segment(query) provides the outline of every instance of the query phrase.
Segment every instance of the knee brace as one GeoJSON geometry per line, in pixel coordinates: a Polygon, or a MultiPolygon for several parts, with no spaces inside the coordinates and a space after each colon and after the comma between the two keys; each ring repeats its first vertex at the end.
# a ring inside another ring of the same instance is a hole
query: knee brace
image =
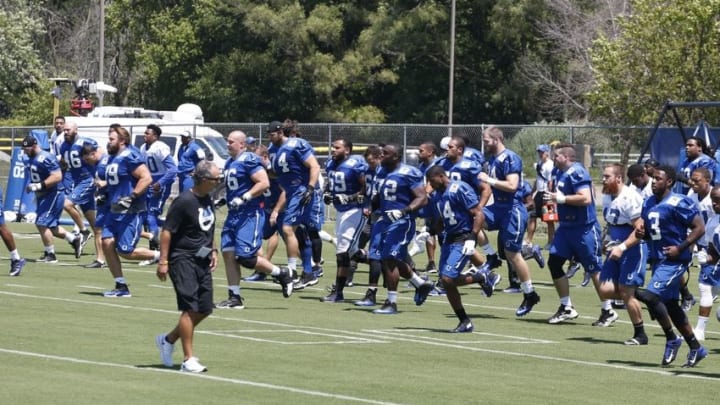
{"type": "Polygon", "coordinates": [[[382,274],[382,262],[378,260],[369,260],[369,280],[370,284],[378,284],[379,279],[382,274]]]}
{"type": "Polygon", "coordinates": [[[336,258],[338,267],[350,267],[350,258],[349,254],[347,252],[343,253],[336,254],[336,258]]]}
{"type": "Polygon", "coordinates": [[[550,254],[547,264],[550,271],[551,276],[553,280],[558,279],[565,276],[565,271],[563,270],[563,266],[566,261],[566,259],[557,255],[550,254]]]}
{"type": "Polygon", "coordinates": [[[660,300],[659,296],[646,290],[641,290],[639,289],[635,291],[635,297],[641,302],[645,303],[651,316],[655,319],[663,318],[668,315],[668,310],[667,306],[663,304],[660,300]]]}
{"type": "Polygon", "coordinates": [[[251,257],[236,257],[236,259],[237,263],[244,267],[251,269],[253,269],[256,267],[258,259],[256,255],[251,257]]]}

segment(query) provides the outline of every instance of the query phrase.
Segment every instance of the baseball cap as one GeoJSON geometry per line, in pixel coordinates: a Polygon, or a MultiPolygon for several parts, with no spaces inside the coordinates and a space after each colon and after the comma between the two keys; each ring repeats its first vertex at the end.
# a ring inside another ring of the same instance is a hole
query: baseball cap
{"type": "Polygon", "coordinates": [[[180,137],[192,137],[192,133],[191,132],[186,130],[187,131],[182,131],[180,135],[182,136],[180,137]]]}
{"type": "Polygon", "coordinates": [[[268,124],[268,128],[267,132],[270,133],[271,133],[282,130],[283,128],[283,126],[281,122],[277,121],[271,121],[269,125],[268,124]]]}
{"type": "Polygon", "coordinates": [[[536,151],[540,152],[544,152],[549,153],[550,151],[550,146],[546,144],[541,144],[537,146],[536,151]]]}
{"type": "Polygon", "coordinates": [[[37,139],[31,135],[29,135],[25,137],[22,142],[22,147],[29,147],[33,146],[37,144],[37,139]]]}
{"type": "Polygon", "coordinates": [[[451,139],[450,135],[445,137],[443,137],[440,142],[440,148],[443,150],[448,150],[448,146],[451,139]]]}
{"type": "Polygon", "coordinates": [[[254,145],[256,142],[256,138],[250,136],[246,138],[246,144],[250,145],[254,145]]]}

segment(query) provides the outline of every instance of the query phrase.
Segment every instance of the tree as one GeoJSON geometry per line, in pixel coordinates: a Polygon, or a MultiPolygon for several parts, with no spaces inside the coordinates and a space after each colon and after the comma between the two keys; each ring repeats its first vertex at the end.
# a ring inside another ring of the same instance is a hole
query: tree
{"type": "MultiPolygon", "coordinates": [[[[682,2],[643,0],[632,0],[632,13],[619,18],[619,36],[603,36],[595,42],[591,50],[592,62],[597,83],[588,95],[592,108],[591,113],[596,119],[624,125],[647,125],[653,123],[661,106],[669,99],[677,101],[704,101],[717,99],[720,85],[720,0],[687,0],[682,2]]],[[[689,119],[698,119],[698,115],[689,115],[689,119]]],[[[713,112],[704,112],[706,119],[713,112]]]]}
{"type": "Polygon", "coordinates": [[[0,117],[7,117],[16,106],[21,102],[26,91],[34,86],[43,76],[43,68],[36,41],[41,37],[43,30],[41,22],[33,16],[34,11],[31,2],[20,0],[0,0],[0,117]]]}

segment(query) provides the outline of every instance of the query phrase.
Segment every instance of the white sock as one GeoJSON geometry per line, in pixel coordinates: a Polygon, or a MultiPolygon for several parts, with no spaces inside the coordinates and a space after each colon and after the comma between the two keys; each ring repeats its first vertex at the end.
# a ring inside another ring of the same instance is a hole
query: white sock
{"type": "Polygon", "coordinates": [[[484,254],[489,255],[493,255],[497,254],[497,251],[493,248],[495,247],[491,246],[488,242],[488,244],[486,244],[481,247],[484,254]]]}
{"type": "Polygon", "coordinates": [[[295,257],[291,257],[293,258],[288,258],[288,267],[291,271],[295,272],[297,267],[297,260],[299,260],[295,257]]]}
{"type": "Polygon", "coordinates": [[[569,296],[564,296],[566,297],[560,297],[560,301],[561,305],[568,307],[572,306],[571,300],[569,296]]]}
{"type": "Polygon", "coordinates": [[[601,304],[603,310],[611,310],[612,308],[612,300],[603,300],[601,304]]]}
{"type": "Polygon", "coordinates": [[[397,295],[398,295],[397,291],[388,291],[387,296],[388,301],[392,303],[396,303],[397,301],[397,295]]]}
{"type": "Polygon", "coordinates": [[[698,318],[697,325],[695,329],[703,331],[705,331],[708,321],[709,318],[707,317],[699,316],[698,318]]]}
{"type": "Polygon", "coordinates": [[[230,285],[232,286],[228,286],[228,288],[233,295],[235,295],[239,296],[240,294],[240,286],[238,285],[230,285]]]}
{"type": "Polygon", "coordinates": [[[121,284],[126,284],[126,281],[124,277],[116,277],[115,280],[116,283],[121,284]]]}
{"type": "Polygon", "coordinates": [[[54,245],[47,245],[49,246],[45,246],[45,251],[46,253],[50,253],[54,254],[54,245]]]}
{"type": "Polygon", "coordinates": [[[528,294],[534,291],[534,288],[531,280],[527,280],[529,281],[521,282],[521,289],[523,292],[528,294]]]}
{"type": "Polygon", "coordinates": [[[273,267],[270,274],[272,276],[279,276],[281,272],[281,269],[277,266],[273,266],[273,267]]]}
{"type": "Polygon", "coordinates": [[[11,261],[12,260],[18,260],[21,258],[17,249],[16,249],[10,252],[11,261]]]}
{"type": "Polygon", "coordinates": [[[416,288],[425,283],[425,280],[424,280],[415,273],[413,273],[412,278],[411,276],[410,283],[416,288]]]}

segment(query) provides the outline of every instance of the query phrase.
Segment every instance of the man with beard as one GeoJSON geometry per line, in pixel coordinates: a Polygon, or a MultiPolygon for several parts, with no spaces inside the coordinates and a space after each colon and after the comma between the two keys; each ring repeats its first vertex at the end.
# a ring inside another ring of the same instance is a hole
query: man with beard
{"type": "MultiPolygon", "coordinates": [[[[95,214],[96,209],[94,195],[95,191],[94,182],[94,167],[84,162],[81,157],[82,148],[86,143],[97,147],[97,143],[93,139],[78,137],[78,128],[76,122],[65,123],[64,130],[64,141],[60,146],[60,165],[69,173],[71,182],[70,189],[65,191],[69,198],[65,199],[64,208],[73,220],[82,236],[82,246],[84,247],[92,234],[85,226],[80,211],[84,214],[94,232],[95,226],[95,214]]],[[[95,246],[99,249],[99,242],[95,246]]]]}
{"type": "Polygon", "coordinates": [[[76,258],[80,256],[81,248],[81,236],[66,232],[59,224],[59,219],[62,214],[65,197],[62,181],[62,172],[55,156],[51,153],[41,150],[35,138],[29,135],[23,139],[22,144],[24,155],[23,160],[26,170],[26,174],[31,178],[26,191],[35,192],[37,200],[37,217],[35,224],[40,234],[44,249],[44,253],[36,262],[56,263],[57,259],[53,243],[53,236],[64,239],[74,248],[76,258]]]}
{"type": "Polygon", "coordinates": [[[637,222],[635,229],[636,236],[640,239],[645,239],[648,244],[649,256],[652,267],[652,276],[647,289],[639,289],[636,293],[636,297],[647,306],[648,310],[658,322],[666,337],[665,349],[661,364],[665,367],[675,361],[684,338],[690,349],[684,367],[693,367],[708,355],[708,351],[699,343],[687,318],[678,301],[681,276],[685,273],[692,258],[692,245],[705,233],[705,227],[697,207],[688,196],[672,192],[676,176],[675,171],[671,166],[661,166],[655,169],[653,177],[653,195],[645,201],[642,211],[642,221],[637,222]],[[683,336],[678,338],[673,329],[673,324],[683,336]]]}
{"type": "Polygon", "coordinates": [[[483,208],[487,230],[498,230],[498,245],[504,245],[506,259],[511,263],[518,276],[524,296],[522,303],[516,311],[516,316],[524,316],[531,312],[532,308],[540,301],[539,295],[535,292],[532,282],[529,268],[521,252],[528,219],[528,214],[522,198],[522,171],[523,163],[519,155],[507,148],[504,143],[504,135],[498,127],[490,126],[483,133],[483,141],[486,151],[492,155],[488,169],[488,173],[482,172],[479,176],[481,181],[491,186],[494,200],[492,205],[483,208]]]}
{"type": "Polygon", "coordinates": [[[373,254],[382,260],[384,273],[388,291],[388,297],[382,307],[373,311],[377,314],[397,314],[397,289],[400,275],[409,280],[416,289],[414,300],[417,306],[422,305],[434,287],[434,283],[424,280],[414,273],[411,268],[404,260],[407,256],[407,247],[415,233],[415,221],[418,210],[427,204],[427,197],[422,173],[416,168],[401,163],[400,147],[396,145],[385,145],[382,149],[382,168],[387,174],[378,191],[379,207],[382,216],[376,225],[379,229],[380,241],[376,248],[380,251],[373,254]]]}
{"type": "Polygon", "coordinates": [[[717,162],[711,157],[712,155],[704,139],[695,136],[688,139],[685,144],[685,148],[686,158],[681,162],[680,169],[675,187],[675,191],[681,194],[687,194],[691,190],[690,181],[691,175],[697,168],[704,167],[708,169],[711,174],[711,185],[718,185],[720,180],[715,177],[717,162]]]}
{"type": "Polygon", "coordinates": [[[120,256],[129,260],[158,260],[159,252],[143,248],[136,248],[142,231],[143,214],[146,209],[146,191],[152,180],[150,173],[145,163],[145,159],[137,148],[130,144],[130,134],[124,127],[117,127],[109,132],[107,150],[110,157],[106,168],[107,184],[107,200],[111,207],[102,234],[102,246],[109,269],[115,280],[115,289],[103,293],[104,297],[131,297],[127,283],[124,277],[120,260],[120,256]]]}
{"type": "MultiPolygon", "coordinates": [[[[644,330],[641,305],[635,296],[636,288],[643,287],[647,261],[647,244],[637,243],[633,229],[641,219],[643,199],[634,187],[625,186],[622,164],[609,164],[603,169],[603,214],[607,224],[604,249],[607,255],[600,274],[600,283],[599,294],[602,299],[622,299],[634,328],[633,337],[625,341],[625,345],[647,345],[648,338],[644,330]]],[[[593,325],[605,327],[611,325],[618,317],[614,310],[611,308],[602,310],[600,317],[593,325]]]]}

